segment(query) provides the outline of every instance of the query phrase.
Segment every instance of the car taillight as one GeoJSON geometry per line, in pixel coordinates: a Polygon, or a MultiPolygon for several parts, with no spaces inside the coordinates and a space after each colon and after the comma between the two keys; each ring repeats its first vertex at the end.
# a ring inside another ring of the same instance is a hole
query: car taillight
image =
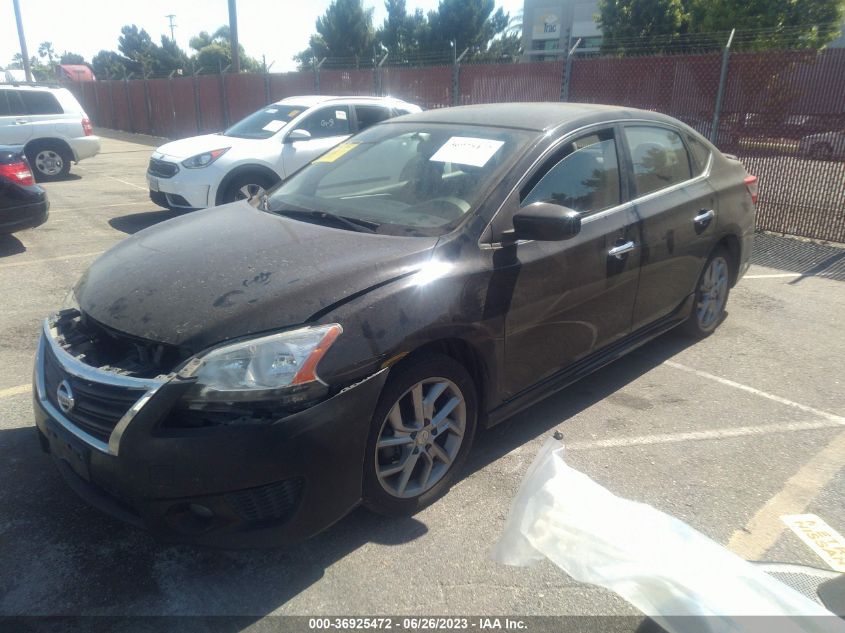
{"type": "Polygon", "coordinates": [[[93,128],[89,118],[85,117],[82,120],[82,126],[85,136],[93,135],[93,128]]]}
{"type": "Polygon", "coordinates": [[[25,185],[34,185],[34,180],[33,175],[29,167],[24,161],[6,164],[0,164],[0,176],[4,177],[18,184],[25,185]]]}
{"type": "Polygon", "coordinates": [[[751,175],[745,176],[744,182],[754,204],[756,205],[758,200],[758,177],[751,175]]]}

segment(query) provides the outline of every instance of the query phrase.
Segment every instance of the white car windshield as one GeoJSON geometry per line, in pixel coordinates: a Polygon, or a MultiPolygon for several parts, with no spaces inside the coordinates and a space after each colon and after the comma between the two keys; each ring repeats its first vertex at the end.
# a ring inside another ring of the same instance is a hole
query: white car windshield
{"type": "Polygon", "coordinates": [[[443,235],[472,213],[520,155],[522,150],[535,135],[530,132],[510,129],[415,123],[389,123],[375,126],[330,150],[297,173],[278,188],[269,199],[266,209],[281,214],[328,214],[368,225],[380,233],[404,235],[443,235]]]}
{"type": "Polygon", "coordinates": [[[254,139],[265,139],[274,135],[297,116],[308,108],[304,106],[285,104],[272,104],[259,110],[236,123],[224,132],[225,136],[254,139]]]}

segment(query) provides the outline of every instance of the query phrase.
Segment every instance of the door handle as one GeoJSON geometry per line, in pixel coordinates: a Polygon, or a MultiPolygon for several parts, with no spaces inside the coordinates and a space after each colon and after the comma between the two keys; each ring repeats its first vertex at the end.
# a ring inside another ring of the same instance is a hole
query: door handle
{"type": "Polygon", "coordinates": [[[705,224],[711,221],[715,216],[715,211],[711,209],[709,210],[701,210],[698,215],[694,216],[694,224],[705,224]]]}
{"type": "Polygon", "coordinates": [[[633,241],[629,241],[614,247],[609,250],[607,254],[611,257],[614,257],[620,260],[623,259],[626,254],[636,249],[636,245],[633,241]]]}
{"type": "Polygon", "coordinates": [[[20,125],[28,123],[28,120],[26,119],[16,119],[15,122],[15,124],[19,124],[20,125]]]}

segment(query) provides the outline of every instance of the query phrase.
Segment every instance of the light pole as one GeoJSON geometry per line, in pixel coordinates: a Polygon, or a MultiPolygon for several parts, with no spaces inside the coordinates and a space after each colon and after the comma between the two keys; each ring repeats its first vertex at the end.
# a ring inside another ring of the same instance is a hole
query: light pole
{"type": "Polygon", "coordinates": [[[27,82],[32,82],[32,75],[28,53],[24,34],[20,9],[19,0],[13,0],[13,4],[14,8],[21,51],[23,65],[27,82]]]}
{"type": "Polygon", "coordinates": [[[232,67],[234,73],[240,73],[239,46],[237,24],[237,15],[236,0],[228,0],[228,4],[230,28],[232,67]]]}

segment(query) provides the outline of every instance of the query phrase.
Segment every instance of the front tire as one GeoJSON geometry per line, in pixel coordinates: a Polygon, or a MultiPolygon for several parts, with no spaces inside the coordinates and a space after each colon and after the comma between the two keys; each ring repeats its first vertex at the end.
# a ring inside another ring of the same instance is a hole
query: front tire
{"type": "Polygon", "coordinates": [[[696,287],[695,294],[695,300],[692,313],[682,326],[683,332],[695,338],[701,339],[711,335],[724,319],[725,309],[730,291],[731,279],[731,257],[726,248],[719,247],[710,256],[705,265],[696,287]]]}
{"type": "Polygon", "coordinates": [[[477,398],[475,384],[465,368],[449,356],[431,353],[405,359],[393,369],[375,410],[365,456],[364,487],[364,503],[371,511],[390,516],[410,516],[432,503],[449,490],[470,452],[477,421],[477,398]]]}
{"type": "Polygon", "coordinates": [[[72,159],[67,149],[54,142],[41,142],[30,145],[25,152],[36,179],[40,182],[56,180],[66,177],[69,172],[72,159]]]}
{"type": "Polygon", "coordinates": [[[222,197],[221,204],[234,202],[240,200],[245,200],[254,206],[257,206],[258,202],[265,193],[279,182],[278,179],[274,180],[266,175],[258,173],[245,173],[245,174],[237,176],[227,185],[225,192],[222,197]]]}

